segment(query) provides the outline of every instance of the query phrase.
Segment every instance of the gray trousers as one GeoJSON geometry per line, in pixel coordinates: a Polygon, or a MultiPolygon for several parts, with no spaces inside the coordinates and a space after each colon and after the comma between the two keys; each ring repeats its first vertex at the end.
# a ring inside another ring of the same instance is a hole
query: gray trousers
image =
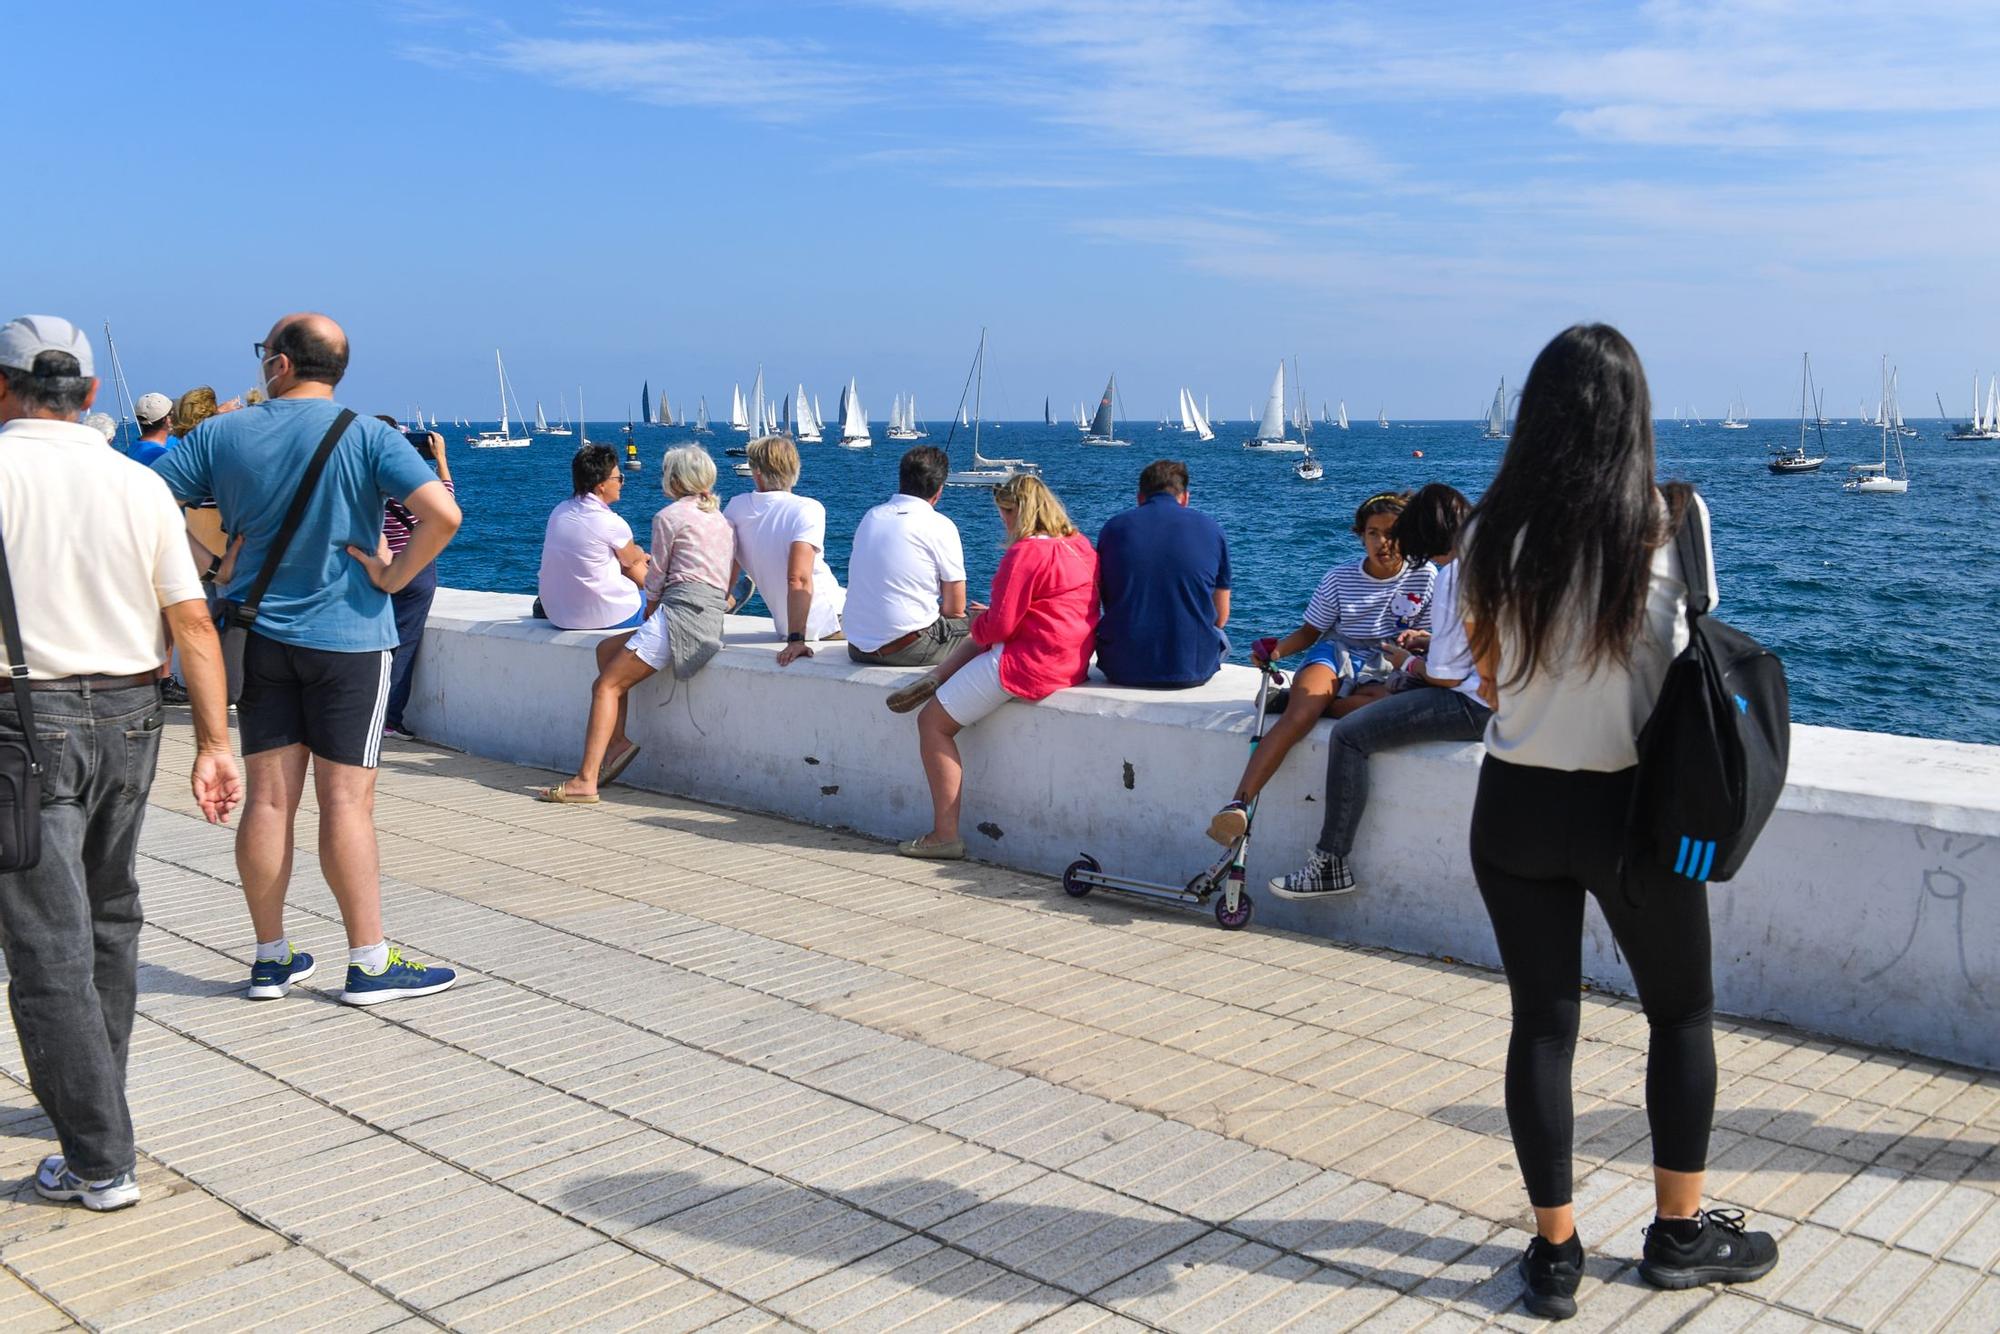
{"type": "MultiPolygon", "coordinates": [[[[161,721],[158,688],[149,685],[98,692],[39,691],[34,696],[36,726],[43,752],[42,857],[33,870],[0,874],[0,942],[9,974],[8,999],[33,1091],[54,1126],[68,1168],[87,1180],[107,1180],[135,1167],[135,1150],[124,1076],[135,1008],[137,950],[142,917],[135,863],[137,843],[158,755],[161,721]]],[[[20,737],[20,720],[10,700],[0,700],[0,732],[20,737]]]]}
{"type": "Polygon", "coordinates": [[[931,666],[943,661],[954,647],[968,635],[968,618],[941,618],[917,633],[917,638],[909,644],[891,653],[861,650],[850,641],[848,648],[850,658],[857,663],[901,667],[931,666]]]}

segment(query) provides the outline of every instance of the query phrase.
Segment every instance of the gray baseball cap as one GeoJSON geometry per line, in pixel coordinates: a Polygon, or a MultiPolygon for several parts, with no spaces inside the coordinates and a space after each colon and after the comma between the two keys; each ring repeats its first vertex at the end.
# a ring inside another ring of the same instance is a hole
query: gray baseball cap
{"type": "Polygon", "coordinates": [[[37,357],[43,352],[54,351],[68,353],[77,359],[82,377],[94,376],[94,363],[90,344],[86,336],[66,319],[48,315],[25,315],[0,327],[0,367],[32,372],[37,357]]]}
{"type": "Polygon", "coordinates": [[[173,400],[163,393],[155,392],[147,392],[139,397],[135,405],[135,413],[138,420],[143,423],[155,423],[165,420],[172,414],[173,400]]]}

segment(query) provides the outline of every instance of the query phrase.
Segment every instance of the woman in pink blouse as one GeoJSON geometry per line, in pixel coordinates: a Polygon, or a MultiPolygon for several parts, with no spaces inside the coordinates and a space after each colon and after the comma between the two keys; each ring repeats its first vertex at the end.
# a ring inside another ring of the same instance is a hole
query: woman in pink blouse
{"type": "Polygon", "coordinates": [[[726,588],[735,537],[714,493],[717,471],[709,454],[691,444],[669,451],[662,462],[662,486],[671,502],[657,513],[652,524],[651,568],[645,584],[646,605],[643,623],[636,631],[607,639],[599,650],[600,671],[594,683],[582,760],[577,773],[562,783],[536,792],[541,800],[566,804],[597,804],[599,787],[615,781],[641,750],[626,733],[628,692],[636,685],[670,666],[677,680],[689,680],[721,647],[726,588]]]}
{"type": "Polygon", "coordinates": [[[1068,517],[1060,501],[1038,477],[1021,474],[997,486],[993,497],[1009,541],[991,586],[991,605],[971,622],[968,635],[936,669],[890,695],[887,706],[900,713],[923,706],[918,718],[919,750],[933,802],[933,827],[928,833],[898,845],[903,856],[945,860],[962,858],[966,853],[958,829],[964,772],[955,736],[1010,700],[1036,701],[1086,680],[1100,614],[1097,593],[1097,553],[1068,517]]]}

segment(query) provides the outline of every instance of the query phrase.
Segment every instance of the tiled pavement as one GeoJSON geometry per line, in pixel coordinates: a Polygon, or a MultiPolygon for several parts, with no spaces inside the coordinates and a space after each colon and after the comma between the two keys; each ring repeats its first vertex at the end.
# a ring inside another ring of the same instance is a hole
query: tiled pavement
{"type": "MultiPolygon", "coordinates": [[[[185,731],[170,734],[145,842],[146,930],[131,1083],[147,1201],[103,1218],[38,1202],[24,1185],[0,1204],[0,1329],[465,1328],[1232,1330],[1528,1326],[1512,1270],[1527,1219],[1499,1101],[1507,999],[1497,976],[1469,968],[1060,895],[1051,882],[993,868],[910,863],[863,839],[623,789],[599,808],[554,808],[525,797],[535,772],[418,746],[390,747],[380,802],[390,930],[413,954],[458,965],[468,977],[445,996],[356,1012],[308,985],[278,1004],[244,1002],[249,944],[227,834],[188,815],[185,731]]],[[[1783,1235],[1781,1269],[1747,1289],[1653,1293],[1632,1269],[1648,1212],[1643,1021],[1630,1003],[1588,997],[1577,1074],[1580,1230],[1595,1249],[1575,1329],[2000,1329],[2000,1078],[1751,1025],[1725,1025],[1713,1192],[1783,1235]]],[[[10,1041],[0,1043],[0,1171],[21,1182],[48,1142],[10,1041]]],[[[337,988],[342,937],[312,857],[301,851],[291,929],[337,988]]]]}

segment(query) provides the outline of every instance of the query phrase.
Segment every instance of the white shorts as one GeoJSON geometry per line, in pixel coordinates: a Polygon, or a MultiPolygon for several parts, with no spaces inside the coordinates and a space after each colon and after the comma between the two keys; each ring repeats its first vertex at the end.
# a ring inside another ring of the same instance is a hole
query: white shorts
{"type": "Polygon", "coordinates": [[[625,647],[657,672],[670,669],[672,657],[667,618],[669,609],[662,603],[631,636],[625,647]]]}
{"type": "Polygon", "coordinates": [[[1001,685],[999,669],[1002,646],[996,646],[970,661],[939,688],[935,697],[938,704],[951,719],[962,727],[974,725],[1005,703],[1016,698],[1001,685]]]}

